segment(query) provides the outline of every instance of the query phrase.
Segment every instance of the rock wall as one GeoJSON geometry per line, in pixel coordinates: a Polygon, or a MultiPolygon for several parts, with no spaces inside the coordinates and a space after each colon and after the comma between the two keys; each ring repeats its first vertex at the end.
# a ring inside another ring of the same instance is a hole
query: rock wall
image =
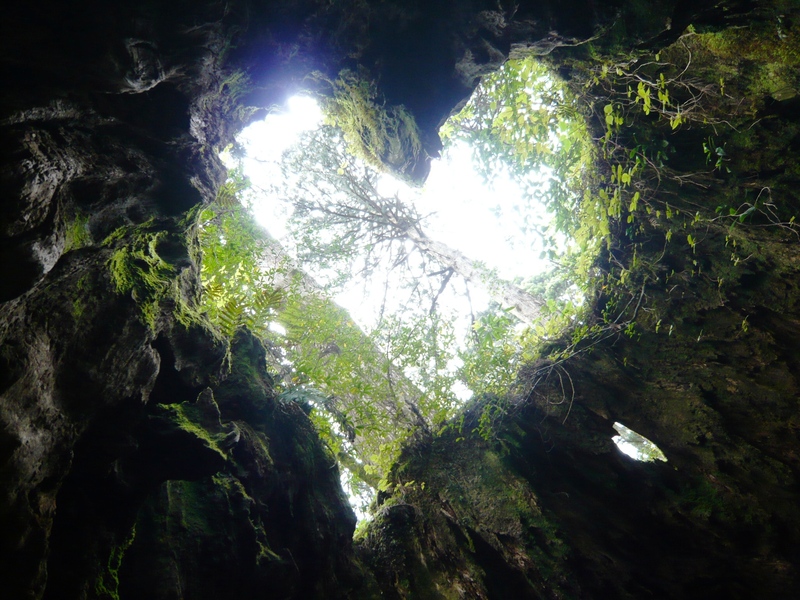
{"type": "MultiPolygon", "coordinates": [[[[6,9],[0,32],[0,134],[4,149],[0,180],[4,211],[0,215],[0,588],[8,598],[416,598],[791,597],[798,578],[796,350],[796,240],[782,231],[754,229],[742,238],[756,258],[734,275],[713,272],[729,262],[724,231],[711,230],[705,254],[711,276],[666,284],[662,277],[644,288],[663,321],[676,324],[676,335],[665,337],[652,322],[637,344],[617,335],[567,365],[577,394],[565,405],[546,365],[528,374],[535,387],[489,439],[447,435],[409,447],[374,523],[359,543],[351,542],[355,521],[340,488],[335,464],[314,433],[301,405],[275,397],[258,342],[243,333],[230,344],[216,336],[196,311],[198,267],[190,209],[212,200],[225,175],[217,154],[243,125],[308,82],[312,70],[331,78],[343,68],[366,68],[391,105],[404,105],[417,119],[426,151],[406,174],[421,179],[438,147],[437,127],[471,91],[478,76],[500,65],[510,51],[549,55],[604,30],[605,49],[669,42],[690,22],[719,25],[748,17],[748,4],[611,3],[353,2],[132,2],[120,7],[101,2],[30,2],[6,9]],[[671,462],[642,466],[617,454],[610,441],[616,419],[659,442],[671,462]]],[[[749,139],[739,139],[742,176],[769,186],[795,205],[796,111],[779,101],[749,139]],[[747,147],[769,147],[785,166],[774,173],[747,162],[747,147]]],[[[685,272],[686,252],[667,257],[672,271],[685,272]]],[[[479,420],[480,402],[465,419],[479,420]]]]}

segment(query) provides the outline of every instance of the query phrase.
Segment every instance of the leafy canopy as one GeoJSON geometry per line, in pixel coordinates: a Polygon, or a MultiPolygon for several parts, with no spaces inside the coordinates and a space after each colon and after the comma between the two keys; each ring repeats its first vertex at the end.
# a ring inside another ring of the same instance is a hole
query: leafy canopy
{"type": "Polygon", "coordinates": [[[464,108],[443,126],[440,133],[446,145],[464,141],[472,150],[476,165],[489,183],[501,173],[508,173],[525,189],[527,204],[521,212],[527,232],[545,234],[549,243],[551,256],[555,257],[558,245],[557,232],[571,236],[580,226],[580,206],[584,190],[590,185],[593,156],[593,145],[587,131],[582,107],[578,99],[544,65],[533,58],[507,61],[501,69],[483,79],[464,108]],[[542,206],[553,215],[553,219],[536,219],[542,206]]]}

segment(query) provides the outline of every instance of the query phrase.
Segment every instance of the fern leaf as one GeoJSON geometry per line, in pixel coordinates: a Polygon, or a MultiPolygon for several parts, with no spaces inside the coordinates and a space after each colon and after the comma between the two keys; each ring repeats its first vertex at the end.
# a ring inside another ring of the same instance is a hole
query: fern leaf
{"type": "Polygon", "coordinates": [[[244,309],[237,299],[230,299],[222,308],[219,313],[219,322],[222,333],[228,337],[232,337],[241,323],[244,309]]]}

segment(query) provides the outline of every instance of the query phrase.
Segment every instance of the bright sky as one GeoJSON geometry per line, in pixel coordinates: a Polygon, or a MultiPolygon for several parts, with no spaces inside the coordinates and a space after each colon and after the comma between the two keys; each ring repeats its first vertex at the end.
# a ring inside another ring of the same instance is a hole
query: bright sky
{"type": "MultiPolygon", "coordinates": [[[[391,196],[398,191],[402,199],[415,204],[420,214],[430,215],[423,224],[428,235],[459,250],[469,257],[497,270],[500,276],[509,279],[517,276],[528,277],[546,270],[547,262],[538,258],[542,247],[531,247],[537,236],[523,235],[519,226],[523,219],[518,209],[523,203],[521,191],[509,177],[497,177],[491,188],[486,185],[472,164],[470,149],[463,144],[451,148],[443,158],[433,161],[430,175],[422,191],[413,189],[386,175],[380,185],[381,192],[391,196]]],[[[280,176],[277,165],[282,153],[296,141],[301,133],[319,126],[323,118],[320,108],[312,98],[296,96],[289,99],[285,111],[273,114],[247,128],[238,139],[247,149],[245,172],[257,187],[268,188],[270,180],[280,176]]],[[[290,209],[273,197],[253,205],[254,216],[278,240],[287,240],[286,220],[290,209]]],[[[367,314],[376,319],[380,306],[379,300],[365,298],[363,286],[355,285],[342,291],[336,298],[338,303],[353,313],[366,328],[374,324],[367,314]],[[371,307],[371,311],[365,311],[365,304],[371,307]]],[[[489,298],[474,286],[470,291],[473,309],[479,311],[487,306],[489,298]]],[[[545,214],[542,208],[539,221],[544,220],[545,214]]]]}

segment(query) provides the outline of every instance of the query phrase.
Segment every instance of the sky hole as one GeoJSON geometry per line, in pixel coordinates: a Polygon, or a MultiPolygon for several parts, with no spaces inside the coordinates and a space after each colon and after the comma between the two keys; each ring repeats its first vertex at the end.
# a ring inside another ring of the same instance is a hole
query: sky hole
{"type": "MultiPolygon", "coordinates": [[[[536,344],[556,338],[568,326],[580,322],[584,296],[575,256],[591,257],[600,243],[590,235],[577,243],[579,203],[590,174],[591,146],[580,109],[563,86],[533,60],[511,61],[499,72],[483,81],[465,108],[441,129],[446,151],[434,161],[426,184],[418,189],[373,168],[378,142],[353,154],[347,132],[331,127],[331,118],[311,96],[292,96],[283,108],[245,130],[223,158],[234,172],[227,185],[268,234],[255,243],[247,237],[260,235],[231,204],[220,200],[201,216],[206,311],[229,334],[243,324],[269,338],[285,397],[305,398],[318,431],[339,459],[345,486],[361,519],[403,441],[417,426],[436,431],[473,395],[509,395],[520,366],[536,357],[536,344]],[[299,290],[307,296],[319,294],[316,300],[295,298],[299,290]]],[[[393,132],[406,123],[402,108],[382,114],[382,102],[369,95],[370,85],[353,85],[348,78],[334,89],[356,89],[368,95],[337,108],[355,122],[389,120],[393,132]]]]}
{"type": "Polygon", "coordinates": [[[667,458],[655,443],[618,422],[614,422],[613,428],[619,433],[611,439],[622,453],[638,461],[647,462],[662,461],[667,463],[667,458]]]}

